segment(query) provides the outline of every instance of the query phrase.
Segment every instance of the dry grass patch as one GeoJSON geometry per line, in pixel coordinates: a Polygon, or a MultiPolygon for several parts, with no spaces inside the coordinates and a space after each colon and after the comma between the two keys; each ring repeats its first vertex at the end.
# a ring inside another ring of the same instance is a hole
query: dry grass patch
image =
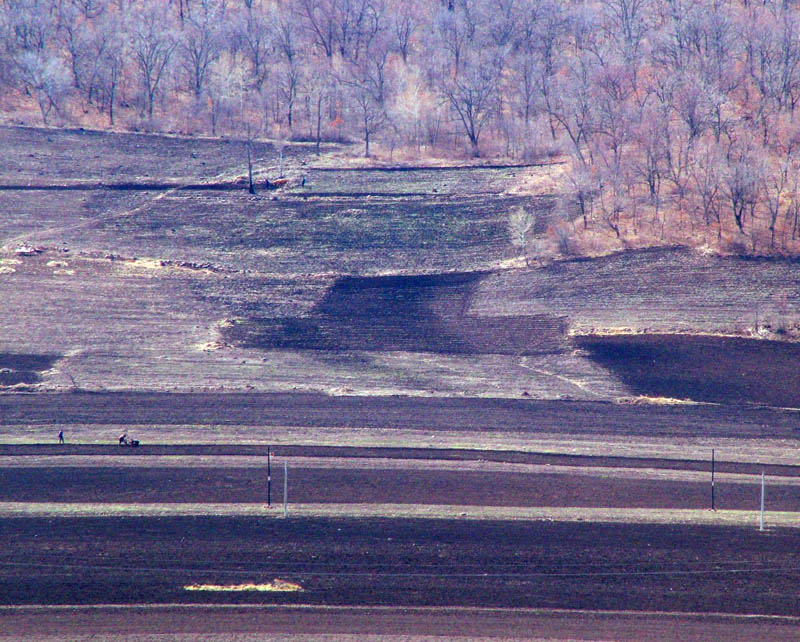
{"type": "MultiPolygon", "coordinates": [[[[452,519],[503,521],[538,521],[640,524],[669,524],[733,526],[758,528],[759,512],[755,510],[662,509],[640,508],[566,507],[500,507],[402,504],[288,504],[288,519],[325,517],[329,518],[452,519]]],[[[7,518],[24,517],[161,517],[192,516],[256,516],[283,519],[282,508],[250,503],[226,504],[197,503],[141,504],[22,502],[0,502],[0,516],[7,518]]],[[[774,511],[766,513],[765,524],[769,527],[800,528],[800,512],[774,511]]]]}
{"type": "Polygon", "coordinates": [[[301,592],[304,590],[300,584],[276,578],[272,582],[264,583],[246,583],[227,585],[205,584],[193,584],[184,586],[184,590],[189,591],[214,592],[301,592]]]}
{"type": "Polygon", "coordinates": [[[631,397],[621,397],[615,400],[615,403],[633,405],[644,405],[648,404],[655,405],[696,405],[701,402],[683,399],[679,399],[668,397],[662,397],[642,395],[631,397]]]}

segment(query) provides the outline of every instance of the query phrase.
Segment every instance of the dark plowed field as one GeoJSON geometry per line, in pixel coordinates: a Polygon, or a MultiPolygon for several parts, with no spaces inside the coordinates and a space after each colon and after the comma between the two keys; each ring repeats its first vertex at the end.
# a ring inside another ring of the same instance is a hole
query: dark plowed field
{"type": "Polygon", "coordinates": [[[800,408],[800,343],[794,343],[726,337],[711,337],[668,335],[626,335],[622,336],[588,336],[575,338],[577,345],[587,350],[597,362],[615,372],[627,386],[639,394],[721,403],[753,402],[780,407],[800,408]]]}
{"type": "Polygon", "coordinates": [[[795,614],[800,611],[797,589],[800,573],[795,553],[800,543],[798,530],[776,530],[765,536],[755,529],[611,524],[488,522],[388,519],[275,519],[202,517],[198,518],[106,518],[54,519],[20,518],[0,520],[0,538],[15,545],[0,548],[0,599],[5,603],[68,603],[239,602],[374,605],[462,605],[795,614]],[[276,577],[301,583],[303,593],[190,593],[182,588],[189,583],[228,584],[269,581],[276,577]]]}
{"type": "MultiPolygon", "coordinates": [[[[410,503],[426,505],[640,508],[700,509],[709,507],[709,483],[656,479],[629,479],[571,473],[524,473],[469,470],[460,471],[418,469],[411,462],[406,469],[367,469],[290,467],[289,476],[292,503],[410,503]]],[[[0,468],[0,501],[18,502],[235,503],[265,503],[267,499],[266,468],[202,468],[106,467],[66,467],[0,468]]],[[[718,482],[716,486],[716,509],[757,510],[759,503],[759,486],[755,478],[750,483],[718,482]]],[[[771,481],[769,488],[769,508],[778,511],[800,511],[800,485],[777,485],[771,481]]],[[[283,469],[278,465],[273,476],[273,500],[282,502],[283,469]]]]}
{"type": "Polygon", "coordinates": [[[404,277],[342,278],[332,285],[309,315],[299,318],[251,318],[224,329],[223,336],[229,341],[246,348],[276,349],[365,350],[398,351],[473,354],[477,353],[519,355],[559,352],[566,348],[566,320],[548,315],[521,317],[470,317],[466,315],[474,289],[485,274],[477,273],[451,274],[404,277]]]}
{"type": "Polygon", "coordinates": [[[35,383],[41,380],[41,372],[51,367],[61,355],[53,354],[26,354],[0,353],[0,387],[23,383],[28,384],[35,383]]]}
{"type": "Polygon", "coordinates": [[[599,402],[561,402],[468,398],[344,397],[309,394],[262,394],[76,393],[27,395],[23,394],[0,395],[0,423],[7,426],[44,424],[63,425],[76,424],[161,425],[167,438],[170,425],[207,424],[260,426],[252,431],[252,440],[269,441],[269,426],[286,426],[420,429],[424,430],[501,431],[527,433],[559,433],[682,437],[785,438],[794,441],[800,438],[798,412],[758,408],[727,406],[681,405],[677,406],[623,405],[599,402]]]}
{"type": "Polygon", "coordinates": [[[737,642],[796,642],[798,621],[794,618],[719,616],[568,611],[409,607],[387,608],[354,607],[224,606],[198,608],[193,605],[149,607],[119,606],[101,607],[26,608],[0,612],[0,626],[8,635],[24,639],[29,635],[34,639],[61,637],[68,631],[94,638],[106,635],[115,640],[122,636],[132,642],[147,642],[164,637],[221,642],[294,642],[312,639],[375,642],[387,639],[409,642],[430,642],[432,636],[445,640],[463,639],[488,640],[601,640],[662,642],[666,640],[699,640],[737,642]]]}
{"type": "MultiPolygon", "coordinates": [[[[620,468],[710,472],[710,464],[707,450],[697,453],[706,458],[688,459],[592,454],[575,454],[512,450],[494,450],[459,448],[414,447],[334,446],[302,445],[282,443],[278,446],[246,444],[238,445],[208,444],[141,444],[136,448],[121,448],[115,444],[53,443],[0,444],[0,457],[18,457],[20,466],[27,462],[46,461],[38,459],[46,456],[53,465],[61,465],[65,457],[104,456],[123,456],[127,464],[138,465],[148,457],[184,457],[188,456],[211,457],[250,457],[262,467],[269,451],[273,456],[292,457],[352,459],[359,461],[380,459],[419,462],[488,462],[495,463],[583,467],[588,468],[620,468]]],[[[763,471],[770,476],[800,477],[800,466],[762,462],[724,461],[716,460],[715,470],[720,473],[733,473],[757,475],[763,471]]],[[[8,463],[13,466],[14,459],[8,463]]]]}
{"type": "MultiPolygon", "coordinates": [[[[102,132],[83,130],[61,130],[8,127],[0,127],[0,146],[3,150],[3,162],[0,168],[0,183],[4,185],[96,183],[100,181],[163,181],[164,176],[186,179],[212,176],[247,160],[244,141],[182,138],[156,135],[102,132]]],[[[277,152],[271,144],[255,143],[254,157],[277,158],[277,152]]],[[[291,160],[303,147],[287,146],[283,153],[291,160]]]]}

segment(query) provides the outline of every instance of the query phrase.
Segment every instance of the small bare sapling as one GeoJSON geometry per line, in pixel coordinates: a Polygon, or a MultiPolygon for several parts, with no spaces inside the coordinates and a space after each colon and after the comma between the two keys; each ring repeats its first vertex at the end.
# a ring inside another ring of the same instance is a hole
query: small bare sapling
{"type": "Polygon", "coordinates": [[[512,245],[520,249],[528,267],[529,265],[528,245],[535,221],[535,216],[522,206],[518,206],[510,211],[509,215],[508,228],[512,245]]]}

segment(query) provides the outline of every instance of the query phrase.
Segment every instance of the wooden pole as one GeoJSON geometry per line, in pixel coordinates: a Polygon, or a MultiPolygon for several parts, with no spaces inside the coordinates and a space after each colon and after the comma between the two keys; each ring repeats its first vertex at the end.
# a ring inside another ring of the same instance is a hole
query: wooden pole
{"type": "Polygon", "coordinates": [[[761,500],[760,523],[760,531],[764,532],[764,514],[765,492],[765,480],[764,471],[762,471],[761,478],[761,500]]]}
{"type": "Polygon", "coordinates": [[[271,446],[268,445],[268,480],[267,478],[268,486],[268,507],[271,507],[271,446]]]}
{"type": "Polygon", "coordinates": [[[714,511],[715,509],[715,452],[712,448],[711,473],[711,510],[714,511]]]}
{"type": "Polygon", "coordinates": [[[288,464],[284,460],[284,477],[283,508],[283,515],[285,519],[287,517],[288,509],[287,510],[288,502],[288,464]]]}

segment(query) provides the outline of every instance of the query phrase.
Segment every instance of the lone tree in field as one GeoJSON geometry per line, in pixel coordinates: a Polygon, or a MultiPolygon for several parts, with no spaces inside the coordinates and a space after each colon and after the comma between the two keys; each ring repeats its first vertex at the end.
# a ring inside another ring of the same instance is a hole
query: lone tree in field
{"type": "Polygon", "coordinates": [[[528,245],[535,221],[535,216],[522,206],[519,206],[511,210],[509,215],[508,228],[512,245],[520,249],[525,260],[526,266],[530,266],[529,258],[527,250],[528,245]]]}

